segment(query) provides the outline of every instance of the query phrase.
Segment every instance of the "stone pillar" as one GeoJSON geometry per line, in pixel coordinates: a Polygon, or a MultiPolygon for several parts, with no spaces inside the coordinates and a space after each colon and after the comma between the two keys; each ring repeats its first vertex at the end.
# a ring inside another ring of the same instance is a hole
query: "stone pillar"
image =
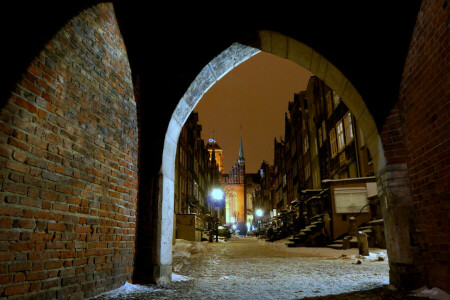
{"type": "Polygon", "coordinates": [[[345,238],[344,236],[343,243],[343,250],[346,250],[350,248],[350,240],[351,238],[347,236],[345,238]]]}
{"type": "Polygon", "coordinates": [[[414,209],[412,203],[411,191],[408,173],[406,163],[387,164],[379,173],[378,178],[378,188],[385,226],[385,235],[387,252],[389,257],[390,273],[390,283],[399,288],[410,290],[420,285],[420,274],[414,264],[414,242],[411,237],[414,236],[415,229],[414,226],[414,209]]]}

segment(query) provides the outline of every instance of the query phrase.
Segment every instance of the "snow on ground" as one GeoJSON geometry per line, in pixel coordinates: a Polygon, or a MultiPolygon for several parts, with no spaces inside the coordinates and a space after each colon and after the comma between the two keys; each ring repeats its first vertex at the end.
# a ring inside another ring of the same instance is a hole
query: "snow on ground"
{"type": "Polygon", "coordinates": [[[160,291],[160,289],[156,289],[152,287],[142,285],[134,284],[132,284],[127,282],[122,286],[114,290],[101,294],[96,297],[90,298],[91,299],[115,299],[126,298],[130,295],[137,294],[145,294],[160,291]]]}
{"type": "Polygon", "coordinates": [[[192,280],[192,278],[178,274],[174,273],[172,273],[172,281],[174,282],[183,281],[187,281],[192,280]]]}
{"type": "Polygon", "coordinates": [[[235,237],[225,243],[193,242],[177,240],[173,248],[173,268],[172,283],[157,286],[159,289],[139,290],[132,290],[121,299],[293,299],[368,290],[389,285],[388,264],[387,259],[379,260],[379,256],[385,258],[385,250],[379,249],[370,249],[370,256],[359,257],[358,249],[338,250],[326,248],[288,248],[282,240],[272,243],[252,237],[235,237]]]}
{"type": "Polygon", "coordinates": [[[421,297],[426,298],[440,300],[450,300],[450,295],[448,294],[444,291],[440,289],[435,287],[430,289],[425,286],[416,290],[412,291],[410,295],[417,297],[421,297]]]}

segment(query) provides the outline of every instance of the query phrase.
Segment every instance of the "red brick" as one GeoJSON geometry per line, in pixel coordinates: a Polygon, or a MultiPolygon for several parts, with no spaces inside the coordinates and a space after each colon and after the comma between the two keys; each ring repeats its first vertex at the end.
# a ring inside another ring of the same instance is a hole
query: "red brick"
{"type": "Polygon", "coordinates": [[[28,292],[29,288],[30,288],[30,284],[21,284],[23,285],[18,285],[10,286],[6,287],[4,291],[4,295],[7,296],[15,295],[19,294],[23,294],[27,292],[28,292]]]}
{"type": "Polygon", "coordinates": [[[26,279],[27,281],[42,280],[47,279],[47,274],[48,273],[40,271],[42,272],[34,272],[28,273],[27,277],[26,275],[26,279]]]}
{"type": "Polygon", "coordinates": [[[14,279],[13,282],[16,283],[17,283],[25,281],[25,274],[21,272],[22,273],[17,273],[14,275],[14,279]]]}
{"type": "Polygon", "coordinates": [[[11,282],[12,275],[8,274],[4,274],[6,275],[0,275],[0,284],[6,284],[11,282]]]}
{"type": "Polygon", "coordinates": [[[48,226],[48,230],[51,231],[57,231],[61,232],[65,231],[66,227],[65,224],[59,223],[49,223],[48,226]]]}
{"type": "Polygon", "coordinates": [[[89,226],[75,226],[75,232],[82,233],[91,233],[91,227],[89,226]]]}
{"type": "Polygon", "coordinates": [[[62,267],[63,263],[63,261],[59,260],[55,261],[50,261],[45,263],[45,269],[47,270],[54,269],[58,269],[62,267]]]}
{"type": "Polygon", "coordinates": [[[19,217],[23,215],[23,211],[22,209],[9,206],[0,206],[0,215],[11,216],[15,217],[19,217]]]}
{"type": "Polygon", "coordinates": [[[11,162],[13,161],[7,161],[5,165],[6,167],[6,168],[17,171],[23,173],[27,174],[28,173],[30,169],[28,166],[21,163],[11,162]]]}
{"type": "Polygon", "coordinates": [[[12,272],[26,271],[30,271],[32,267],[32,263],[30,262],[21,262],[23,263],[18,263],[10,265],[9,267],[9,271],[12,272]]]}
{"type": "Polygon", "coordinates": [[[12,151],[11,147],[8,146],[3,144],[0,144],[0,156],[9,157],[11,155],[12,151]]]}
{"type": "Polygon", "coordinates": [[[36,113],[37,112],[37,108],[34,105],[19,97],[17,97],[16,102],[16,104],[26,109],[27,110],[32,113],[36,113]]]}

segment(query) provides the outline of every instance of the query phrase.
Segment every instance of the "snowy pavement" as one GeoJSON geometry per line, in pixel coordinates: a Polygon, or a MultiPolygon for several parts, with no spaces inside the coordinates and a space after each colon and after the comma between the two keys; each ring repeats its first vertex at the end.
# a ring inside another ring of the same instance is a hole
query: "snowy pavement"
{"type": "Polygon", "coordinates": [[[370,249],[371,255],[367,257],[358,256],[358,249],[339,250],[324,248],[290,248],[284,245],[286,240],[273,243],[251,237],[236,238],[224,243],[192,242],[177,240],[173,254],[173,280],[170,284],[144,286],[127,283],[120,288],[98,296],[93,299],[295,299],[373,289],[389,285],[388,265],[386,251],[379,249],[370,249]]]}

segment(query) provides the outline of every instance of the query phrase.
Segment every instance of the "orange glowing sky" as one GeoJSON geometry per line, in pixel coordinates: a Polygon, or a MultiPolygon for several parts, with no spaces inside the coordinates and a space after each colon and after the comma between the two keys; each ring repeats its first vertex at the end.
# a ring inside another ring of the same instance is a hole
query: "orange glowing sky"
{"type": "Polygon", "coordinates": [[[223,150],[225,173],[229,171],[238,158],[240,131],[240,126],[242,126],[243,149],[246,162],[246,173],[256,173],[260,167],[263,159],[273,165],[274,138],[284,136],[284,116],[288,109],[288,102],[293,100],[294,94],[305,90],[309,79],[313,74],[295,63],[268,53],[261,52],[232,70],[208,90],[194,109],[199,115],[199,122],[202,126],[202,138],[207,142],[212,136],[223,150]]]}

